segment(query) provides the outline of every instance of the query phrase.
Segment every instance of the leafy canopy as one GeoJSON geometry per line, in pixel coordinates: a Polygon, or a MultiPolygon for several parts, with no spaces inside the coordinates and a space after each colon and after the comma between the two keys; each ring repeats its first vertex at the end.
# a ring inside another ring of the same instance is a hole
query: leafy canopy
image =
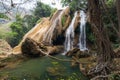
{"type": "Polygon", "coordinates": [[[63,0],[61,1],[64,7],[65,6],[69,6],[72,12],[73,11],[74,13],[74,11],[82,9],[86,9],[87,7],[87,1],[85,0],[63,0]]]}

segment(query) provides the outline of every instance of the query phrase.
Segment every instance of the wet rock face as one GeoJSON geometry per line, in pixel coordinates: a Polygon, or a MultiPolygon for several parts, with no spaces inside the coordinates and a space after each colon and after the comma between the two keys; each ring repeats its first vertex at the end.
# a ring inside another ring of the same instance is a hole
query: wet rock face
{"type": "Polygon", "coordinates": [[[65,10],[64,9],[60,18],[57,23],[56,28],[55,27],[52,39],[53,40],[52,44],[55,45],[63,45],[65,40],[65,32],[69,25],[71,20],[70,13],[69,15],[70,10],[71,9],[67,8],[65,10]]]}
{"type": "MultiPolygon", "coordinates": [[[[47,47],[49,46],[53,47],[51,46],[62,46],[60,45],[64,46],[65,38],[65,34],[66,30],[70,24],[71,20],[70,14],[70,10],[71,9],[67,8],[64,10],[59,10],[55,12],[51,18],[43,18],[41,22],[39,23],[34,27],[27,33],[25,35],[19,45],[14,48],[13,51],[14,55],[16,53],[22,53],[26,55],[37,56],[41,55],[41,51],[40,51],[42,47],[41,48],[41,44],[45,44],[43,45],[49,50],[47,47]],[[54,25],[52,24],[55,23],[54,25]]],[[[79,27],[78,25],[80,24],[79,19],[80,21],[79,11],[74,24],[75,31],[75,35],[78,35],[75,37],[74,44],[74,45],[77,45],[79,40],[79,31],[77,34],[76,29],[77,31],[79,27]]],[[[55,50],[53,48],[52,54],[53,54],[55,50]]],[[[78,46],[74,46],[76,47],[78,46]]],[[[43,50],[44,52],[44,49],[43,50]]]]}
{"type": "Polygon", "coordinates": [[[26,38],[24,42],[22,43],[21,47],[21,51],[23,55],[30,57],[36,57],[43,56],[49,54],[49,55],[56,54],[63,52],[63,46],[45,46],[41,43],[39,43],[30,38],[26,38]]]}
{"type": "MultiPolygon", "coordinates": [[[[69,8],[66,9],[62,11],[62,10],[60,10],[56,11],[53,15],[52,18],[43,18],[41,22],[39,23],[34,27],[27,33],[25,35],[23,38],[23,39],[18,46],[17,46],[13,49],[13,53],[15,54],[19,53],[17,54],[21,53],[21,46],[24,45],[25,45],[25,39],[29,37],[39,43],[39,42],[43,42],[43,44],[47,46],[58,45],[63,45],[65,36],[64,34],[66,30],[66,29],[68,26],[70,22],[69,8]],[[64,15],[64,25],[62,25],[62,19],[64,15]],[[57,19],[57,20],[54,19],[58,18],[57,19]],[[54,26],[53,24],[54,22],[54,26]],[[52,26],[52,30],[51,28],[52,26]],[[61,13],[62,12],[62,15],[61,13]]],[[[27,43],[26,45],[28,45],[27,43]]]]}
{"type": "Polygon", "coordinates": [[[68,56],[73,56],[77,58],[83,58],[91,56],[90,55],[88,51],[80,51],[80,49],[76,48],[74,48],[72,49],[65,54],[68,56]]]}
{"type": "Polygon", "coordinates": [[[52,55],[62,53],[64,52],[64,46],[59,46],[61,45],[57,46],[51,46],[47,47],[49,54],[50,55],[52,55]]]}

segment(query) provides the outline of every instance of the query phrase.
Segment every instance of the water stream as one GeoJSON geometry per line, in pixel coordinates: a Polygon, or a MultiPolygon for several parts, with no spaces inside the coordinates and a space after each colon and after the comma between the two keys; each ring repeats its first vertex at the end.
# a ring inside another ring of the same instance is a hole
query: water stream
{"type": "Polygon", "coordinates": [[[48,42],[46,43],[52,44],[52,39],[55,28],[58,22],[58,19],[59,21],[63,13],[63,11],[61,11],[58,16],[57,18],[56,16],[56,18],[53,22],[49,29],[46,33],[43,38],[43,41],[48,42]]]}
{"type": "Polygon", "coordinates": [[[80,22],[81,22],[80,27],[80,31],[79,42],[78,46],[79,44],[79,48],[82,52],[83,51],[87,50],[86,45],[86,13],[85,15],[84,11],[81,10],[80,13],[80,19],[81,17],[80,22]]]}
{"type": "MultiPolygon", "coordinates": [[[[74,36],[74,24],[77,14],[77,12],[75,12],[74,16],[71,23],[70,24],[66,31],[66,36],[64,37],[66,37],[64,45],[65,45],[65,52],[66,52],[73,48],[73,44],[74,36]]],[[[64,55],[65,55],[65,54],[64,53],[64,55]]]]}

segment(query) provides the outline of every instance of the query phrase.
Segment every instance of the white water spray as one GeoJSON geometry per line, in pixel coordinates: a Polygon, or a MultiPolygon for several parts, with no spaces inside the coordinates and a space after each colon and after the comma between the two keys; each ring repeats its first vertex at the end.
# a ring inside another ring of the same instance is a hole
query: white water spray
{"type": "Polygon", "coordinates": [[[66,37],[64,45],[65,45],[65,51],[63,55],[65,55],[66,52],[73,48],[73,44],[74,36],[74,25],[77,14],[77,12],[75,12],[74,16],[71,23],[67,29],[66,32],[66,37]]]}
{"type": "Polygon", "coordinates": [[[88,50],[86,47],[86,13],[85,15],[84,11],[80,11],[80,15],[81,19],[80,22],[81,22],[80,26],[80,30],[79,43],[79,49],[82,51],[88,50]]]}

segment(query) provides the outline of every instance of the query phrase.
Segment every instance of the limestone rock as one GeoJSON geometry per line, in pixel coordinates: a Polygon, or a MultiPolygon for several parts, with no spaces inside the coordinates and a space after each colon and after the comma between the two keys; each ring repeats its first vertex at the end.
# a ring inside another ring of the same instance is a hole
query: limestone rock
{"type": "Polygon", "coordinates": [[[64,49],[64,47],[62,46],[49,46],[51,47],[47,47],[48,51],[48,52],[50,55],[55,54],[62,53],[64,49]]]}
{"type": "MultiPolygon", "coordinates": [[[[24,43],[26,39],[26,38],[30,38],[34,40],[39,43],[40,41],[40,43],[44,42],[42,43],[48,43],[45,45],[50,46],[51,46],[54,41],[56,42],[54,43],[59,43],[59,41],[58,41],[61,37],[64,38],[64,34],[65,30],[68,26],[70,21],[69,8],[68,8],[64,10],[57,10],[50,19],[49,17],[47,18],[42,18],[41,22],[39,23],[34,27],[27,33],[25,35],[19,45],[18,45],[14,48],[13,49],[13,54],[18,54],[22,53],[21,51],[21,47],[22,43],[24,43]],[[65,26],[63,26],[61,20],[62,22],[62,17],[65,16],[65,26]],[[62,11],[62,14],[58,20],[56,21],[55,22],[56,17],[57,19],[61,13],[62,11]],[[55,28],[51,30],[51,28],[54,23],[55,25],[54,24],[55,28]]],[[[63,44],[64,43],[64,39],[61,39],[61,43],[60,44],[63,44]]],[[[59,44],[55,44],[58,45],[59,45],[59,44]]]]}
{"type": "Polygon", "coordinates": [[[32,57],[37,57],[46,55],[50,54],[49,55],[61,53],[63,52],[63,46],[45,46],[41,43],[39,43],[30,38],[26,38],[24,42],[22,43],[21,50],[23,55],[26,55],[32,57]]]}
{"type": "Polygon", "coordinates": [[[89,57],[90,56],[88,51],[80,51],[80,49],[76,48],[74,48],[72,49],[65,54],[68,56],[75,56],[77,58],[89,57]]]}
{"type": "Polygon", "coordinates": [[[42,44],[37,42],[32,39],[28,38],[26,38],[24,42],[23,42],[21,47],[22,53],[22,54],[32,57],[37,57],[45,55],[45,52],[47,52],[47,48],[43,45],[42,44]]]}
{"type": "Polygon", "coordinates": [[[42,40],[44,35],[49,28],[50,23],[49,18],[42,18],[41,22],[39,23],[29,31],[29,32],[25,34],[21,42],[20,41],[20,45],[19,43],[16,47],[14,47],[12,52],[14,53],[12,54],[21,54],[22,52],[21,51],[21,47],[22,43],[27,39],[25,38],[30,38],[38,42],[38,43],[42,41],[40,40],[42,40]]]}
{"type": "Polygon", "coordinates": [[[80,12],[78,10],[77,14],[74,25],[74,30],[78,27],[80,26],[78,26],[80,23],[80,12]]]}
{"type": "Polygon", "coordinates": [[[11,53],[12,49],[10,45],[4,40],[0,39],[0,58],[2,58],[6,57],[12,53],[12,51],[11,53]]]}
{"type": "Polygon", "coordinates": [[[72,49],[65,54],[68,56],[72,56],[77,54],[77,52],[81,51],[77,48],[74,48],[72,49]]]}

